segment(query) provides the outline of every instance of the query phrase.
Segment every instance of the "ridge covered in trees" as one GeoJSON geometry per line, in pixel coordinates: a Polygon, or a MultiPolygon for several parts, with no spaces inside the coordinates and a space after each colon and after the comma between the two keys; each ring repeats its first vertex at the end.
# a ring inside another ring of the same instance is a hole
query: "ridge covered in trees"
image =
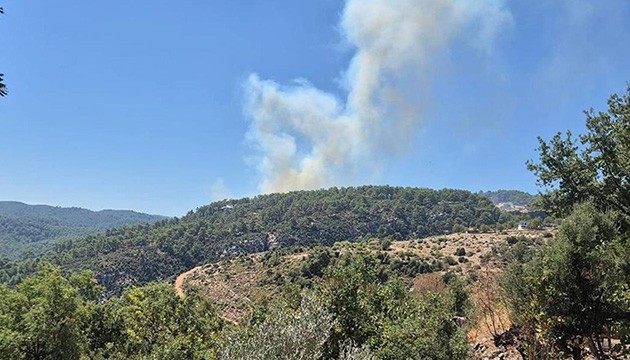
{"type": "Polygon", "coordinates": [[[9,201],[0,201],[0,257],[6,257],[14,260],[23,257],[31,257],[41,254],[56,244],[69,239],[82,237],[109,229],[122,226],[145,223],[151,223],[167,218],[163,216],[145,214],[126,210],[111,210],[93,211],[77,207],[67,208],[44,205],[30,205],[19,202],[9,201]]]}
{"type": "Polygon", "coordinates": [[[110,290],[119,290],[129,285],[146,283],[150,281],[169,278],[194,266],[227,257],[293,245],[331,245],[338,241],[352,241],[373,237],[401,240],[450,232],[457,225],[464,227],[477,227],[509,221],[510,217],[500,212],[489,200],[467,191],[446,189],[438,190],[384,186],[365,186],[265,195],[244,199],[219,201],[192,211],[181,219],[162,220],[153,225],[141,225],[112,229],[103,234],[90,236],[56,245],[54,250],[39,258],[16,264],[7,264],[0,277],[4,282],[17,282],[22,274],[31,272],[41,260],[53,262],[68,270],[89,269],[95,272],[99,281],[110,290]]]}
{"type": "Polygon", "coordinates": [[[520,329],[522,347],[530,358],[563,358],[582,359],[588,354],[596,359],[627,358],[630,352],[630,236],[630,86],[625,94],[611,96],[608,101],[608,111],[596,113],[592,110],[586,112],[586,132],[576,137],[569,131],[564,136],[559,132],[549,141],[539,138],[539,160],[528,162],[528,168],[538,176],[538,184],[545,190],[540,203],[549,214],[564,219],[556,236],[545,249],[522,256],[508,267],[503,282],[508,307],[513,321],[520,329]]]}

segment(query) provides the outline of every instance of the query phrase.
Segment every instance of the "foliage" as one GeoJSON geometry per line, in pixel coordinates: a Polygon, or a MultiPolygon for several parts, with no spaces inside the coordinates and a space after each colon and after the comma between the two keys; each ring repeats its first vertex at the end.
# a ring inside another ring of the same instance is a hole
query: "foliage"
{"type": "Polygon", "coordinates": [[[574,138],[570,131],[563,137],[561,133],[556,134],[548,143],[539,137],[539,148],[540,156],[539,163],[528,162],[528,168],[538,176],[538,184],[548,191],[542,195],[543,206],[554,215],[561,217],[568,215],[576,204],[586,201],[591,201],[601,210],[614,210],[624,217],[627,226],[630,215],[630,189],[628,177],[630,173],[630,85],[627,92],[621,96],[614,94],[608,99],[608,111],[596,114],[592,109],[585,112],[587,133],[574,138]]]}
{"type": "Polygon", "coordinates": [[[122,297],[101,302],[102,287],[96,285],[90,273],[80,273],[65,277],[57,267],[45,266],[34,276],[26,279],[15,288],[0,286],[0,359],[77,359],[88,357],[93,359],[110,358],[115,359],[136,358],[214,359],[215,338],[223,323],[207,302],[193,296],[182,300],[176,296],[173,288],[166,284],[155,284],[129,290],[122,297]]]}
{"type": "Polygon", "coordinates": [[[464,332],[458,330],[452,319],[453,313],[448,299],[436,294],[430,294],[421,301],[417,301],[407,309],[403,308],[392,319],[388,319],[378,340],[376,353],[379,358],[386,359],[441,359],[445,360],[458,359],[465,359],[468,351],[464,332]]]}
{"type": "Polygon", "coordinates": [[[513,263],[506,275],[504,285],[514,319],[528,330],[530,348],[542,348],[545,343],[554,346],[549,350],[573,355],[575,359],[580,357],[586,343],[595,354],[602,351],[599,336],[611,328],[628,327],[630,319],[630,305],[627,301],[630,287],[627,271],[630,266],[627,239],[621,239],[615,233],[615,227],[610,215],[599,213],[592,204],[583,204],[563,222],[556,237],[542,254],[525,264],[513,263]]]}
{"type": "Polygon", "coordinates": [[[69,239],[74,239],[112,228],[127,225],[143,223],[150,223],[164,219],[164,217],[139,213],[131,211],[113,210],[105,210],[97,212],[79,208],[64,208],[41,205],[29,205],[18,202],[0,201],[0,255],[16,260],[22,257],[33,257],[41,254],[55,245],[69,239]]]}
{"type": "Polygon", "coordinates": [[[27,279],[14,290],[4,287],[0,288],[0,358],[15,359],[79,359],[87,339],[83,329],[87,317],[85,299],[81,297],[77,288],[72,285],[70,280],[62,276],[58,268],[46,266],[34,277],[27,279]]]}
{"type": "Polygon", "coordinates": [[[453,298],[441,295],[428,293],[424,299],[414,299],[401,281],[395,279],[385,280],[368,256],[351,256],[329,268],[326,273],[327,282],[319,289],[336,321],[336,325],[328,342],[327,356],[334,358],[340,353],[339,344],[349,341],[359,345],[368,345],[377,358],[390,359],[464,359],[467,352],[465,338],[452,321],[456,311],[453,298]]]}
{"type": "Polygon", "coordinates": [[[301,301],[299,309],[293,310],[286,305],[273,308],[263,321],[242,329],[238,329],[226,332],[220,354],[220,359],[231,360],[302,360],[319,359],[322,355],[323,345],[327,340],[334,323],[332,316],[320,301],[310,296],[304,296],[301,301]]]}
{"type": "Polygon", "coordinates": [[[126,210],[109,210],[93,211],[81,208],[73,207],[68,208],[43,205],[30,205],[19,202],[11,201],[0,201],[0,215],[9,218],[17,218],[40,219],[51,221],[70,227],[83,227],[104,230],[133,224],[152,223],[157,221],[166,219],[166,217],[157,215],[152,215],[126,210]]]}
{"type": "Polygon", "coordinates": [[[0,256],[5,256],[11,259],[18,259],[21,255],[30,256],[43,252],[47,248],[51,248],[54,243],[87,235],[93,232],[89,229],[81,227],[75,227],[65,226],[56,221],[43,219],[29,218],[9,218],[0,216],[0,256]]]}
{"type": "MultiPolygon", "coordinates": [[[[466,314],[468,305],[464,283],[454,278],[449,279],[448,291],[443,294],[427,292],[420,298],[413,297],[404,282],[396,277],[397,272],[390,266],[389,253],[373,254],[365,252],[342,254],[321,248],[313,250],[313,256],[304,258],[301,268],[315,280],[310,290],[290,288],[282,299],[259,305],[249,321],[242,324],[226,324],[217,314],[213,306],[194,292],[180,300],[171,285],[155,283],[128,289],[119,297],[103,298],[103,288],[95,283],[92,273],[84,272],[65,276],[57,266],[45,265],[33,277],[28,277],[15,287],[0,286],[0,358],[19,359],[336,359],[354,360],[395,359],[464,359],[467,351],[464,331],[457,328],[452,320],[453,316],[466,314]]],[[[263,261],[271,265],[282,261],[272,252],[263,261]]]]}
{"type": "Polygon", "coordinates": [[[538,184],[547,190],[542,196],[542,204],[546,211],[557,217],[569,216],[563,221],[558,234],[547,249],[525,264],[513,263],[506,275],[504,285],[514,320],[523,327],[530,356],[549,357],[551,353],[570,355],[575,359],[582,358],[585,346],[598,359],[605,357],[601,336],[613,333],[621,339],[621,346],[606,355],[613,355],[616,350],[628,351],[627,331],[630,327],[630,261],[630,187],[628,181],[630,170],[630,87],[625,95],[612,95],[608,102],[608,112],[595,114],[593,110],[585,112],[587,133],[574,138],[570,131],[564,137],[559,132],[548,142],[539,138],[540,163],[528,162],[528,168],[538,176],[538,184]]]}
{"type": "MultiPolygon", "coordinates": [[[[125,287],[167,278],[200,264],[277,247],[322,245],[329,246],[339,241],[358,241],[374,237],[405,239],[440,234],[451,230],[454,224],[477,226],[484,224],[494,224],[500,220],[500,212],[486,199],[466,191],[452,190],[435,190],[381,186],[363,186],[365,187],[293,192],[285,194],[262,195],[251,199],[225,200],[202,207],[180,219],[162,220],[151,226],[140,225],[110,230],[103,234],[60,243],[42,259],[58,264],[68,270],[88,268],[96,273],[99,281],[112,293],[119,293],[125,287]]],[[[13,265],[0,273],[0,277],[15,281],[38,265],[36,261],[26,264],[13,265]]]]}
{"type": "Polygon", "coordinates": [[[2,73],[0,73],[0,96],[5,97],[8,93],[5,83],[4,85],[4,74],[2,73]]]}

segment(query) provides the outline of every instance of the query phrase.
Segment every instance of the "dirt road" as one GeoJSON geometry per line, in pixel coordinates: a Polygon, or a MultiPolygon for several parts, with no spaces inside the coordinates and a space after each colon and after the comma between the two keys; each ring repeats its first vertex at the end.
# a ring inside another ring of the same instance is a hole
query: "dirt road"
{"type": "Polygon", "coordinates": [[[185,297],[185,293],[183,285],[187,277],[202,268],[199,266],[194,268],[193,268],[181,274],[176,278],[175,285],[176,290],[177,294],[180,298],[184,298],[185,297]]]}

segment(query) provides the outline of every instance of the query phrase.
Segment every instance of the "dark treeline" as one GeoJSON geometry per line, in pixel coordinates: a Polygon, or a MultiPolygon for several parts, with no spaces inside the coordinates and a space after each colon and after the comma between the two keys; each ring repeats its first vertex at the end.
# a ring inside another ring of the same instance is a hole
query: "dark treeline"
{"type": "Polygon", "coordinates": [[[21,257],[27,257],[40,254],[55,243],[61,242],[68,239],[82,237],[94,232],[92,229],[81,227],[75,227],[64,225],[57,221],[49,219],[33,218],[9,218],[0,215],[0,256],[4,256],[12,259],[18,259],[21,257]]]}

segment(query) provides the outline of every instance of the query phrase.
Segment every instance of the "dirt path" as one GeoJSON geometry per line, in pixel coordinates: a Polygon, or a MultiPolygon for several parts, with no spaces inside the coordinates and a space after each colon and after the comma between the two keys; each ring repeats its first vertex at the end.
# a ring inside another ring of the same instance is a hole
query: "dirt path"
{"type": "Polygon", "coordinates": [[[202,268],[202,266],[198,266],[198,267],[193,268],[181,274],[176,278],[175,285],[176,290],[177,294],[180,298],[184,298],[185,296],[183,285],[187,277],[202,268]]]}

